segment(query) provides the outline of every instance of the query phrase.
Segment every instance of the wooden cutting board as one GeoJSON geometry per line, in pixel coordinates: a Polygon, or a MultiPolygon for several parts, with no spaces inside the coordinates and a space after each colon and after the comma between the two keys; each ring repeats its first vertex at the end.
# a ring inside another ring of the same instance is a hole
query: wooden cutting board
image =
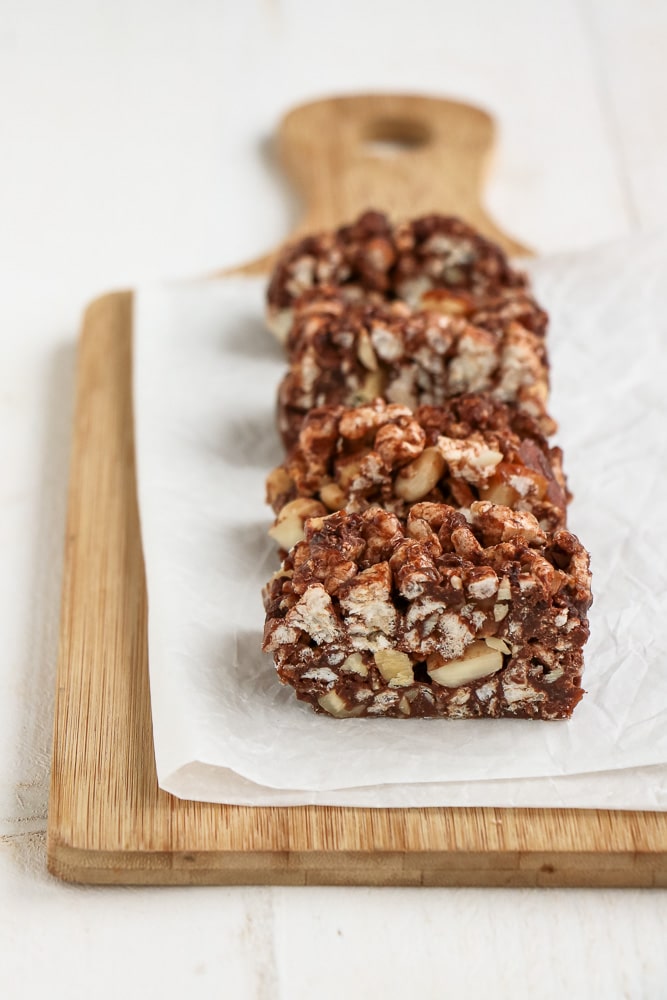
{"type": "MultiPolygon", "coordinates": [[[[197,884],[554,885],[667,886],[667,814],[568,810],[456,809],[252,808],[181,801],[158,789],[154,760],[147,665],[146,594],[136,495],[131,388],[132,294],[128,292],[106,295],[87,308],[81,333],[66,542],[48,837],[48,861],[51,872],[67,880],[92,883],[197,884]]],[[[334,226],[372,205],[406,217],[434,210],[459,213],[514,254],[526,251],[492,224],[481,204],[483,164],[492,144],[492,120],[479,109],[443,100],[385,95],[325,100],[296,109],[281,123],[279,143],[283,163],[304,197],[307,212],[299,231],[334,226]]],[[[237,270],[257,274],[268,270],[272,255],[237,270]]]]}

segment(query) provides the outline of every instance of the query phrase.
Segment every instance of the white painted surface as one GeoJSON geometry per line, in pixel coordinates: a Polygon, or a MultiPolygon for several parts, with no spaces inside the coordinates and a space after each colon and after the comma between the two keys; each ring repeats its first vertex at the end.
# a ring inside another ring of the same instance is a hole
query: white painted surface
{"type": "Polygon", "coordinates": [[[92,4],[82,0],[0,0],[0,619],[0,997],[219,997],[294,1000],[375,994],[391,997],[664,997],[667,993],[667,893],[641,891],[240,889],[90,889],[61,885],[44,874],[44,842],[53,684],[76,336],[80,310],[95,293],[155,276],[193,274],[247,259],[283,238],[298,210],[262,145],[280,114],[295,102],[329,93],[367,89],[426,91],[478,101],[496,114],[503,130],[487,197],[501,224],[541,251],[581,247],[624,233],[667,224],[667,133],[667,9],[657,0],[564,0],[560,3],[414,0],[409,4],[343,0],[334,5],[299,0],[235,3],[230,0],[129,0],[92,4]]]}

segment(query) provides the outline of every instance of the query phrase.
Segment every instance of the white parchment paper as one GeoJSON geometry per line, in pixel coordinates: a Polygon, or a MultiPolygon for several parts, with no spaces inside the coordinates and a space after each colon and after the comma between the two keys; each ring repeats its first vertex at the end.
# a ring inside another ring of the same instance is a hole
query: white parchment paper
{"type": "Polygon", "coordinates": [[[149,598],[149,654],[156,759],[160,786],[182,797],[253,804],[322,802],[356,805],[554,805],[667,808],[667,286],[667,234],[658,234],[579,255],[543,259],[531,265],[538,298],[551,312],[552,412],[559,419],[568,475],[575,496],[569,524],[591,551],[595,594],[584,682],[588,693],[570,722],[544,723],[513,720],[335,720],[316,715],[278,683],[270,659],[259,652],[263,619],[260,589],[277,564],[266,531],[271,519],[264,501],[264,477],[282,455],[274,427],[275,392],[285,359],[262,325],[264,282],[246,279],[141,287],[135,297],[134,395],[139,499],[149,598]]]}

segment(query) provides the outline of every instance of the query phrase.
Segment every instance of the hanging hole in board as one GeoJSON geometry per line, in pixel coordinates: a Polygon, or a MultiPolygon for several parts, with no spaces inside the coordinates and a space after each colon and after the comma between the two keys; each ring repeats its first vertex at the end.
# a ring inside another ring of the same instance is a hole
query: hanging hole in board
{"type": "Polygon", "coordinates": [[[432,136],[431,130],[421,122],[409,119],[390,118],[379,119],[371,123],[364,134],[364,147],[370,155],[387,158],[396,156],[414,151],[427,144],[432,136]]]}

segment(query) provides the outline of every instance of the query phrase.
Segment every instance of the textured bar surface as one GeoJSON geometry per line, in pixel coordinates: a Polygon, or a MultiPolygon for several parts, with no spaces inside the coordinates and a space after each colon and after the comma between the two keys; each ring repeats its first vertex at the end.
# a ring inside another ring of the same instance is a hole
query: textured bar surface
{"type": "Polygon", "coordinates": [[[406,525],[381,508],[370,508],[359,515],[340,512],[306,522],[306,539],[292,549],[266,589],[265,650],[272,652],[280,679],[293,686],[299,698],[334,716],[454,717],[501,716],[549,719],[568,718],[581,697],[582,649],[588,635],[587,611],[591,602],[589,557],[574,535],[564,530],[546,534],[532,515],[481,500],[472,504],[469,523],[461,513],[444,504],[420,503],[411,508],[406,525]]]}
{"type": "Polygon", "coordinates": [[[376,504],[404,519],[413,503],[425,500],[467,509],[476,500],[489,500],[534,514],[543,529],[552,530],[565,526],[568,495],[562,468],[562,449],[550,446],[532,418],[483,394],[468,394],[454,398],[439,407],[422,407],[414,412],[403,406],[378,400],[356,408],[330,406],[312,410],[305,419],[296,444],[282,465],[272,471],[267,480],[267,498],[278,517],[270,533],[286,551],[303,537],[302,525],[305,518],[341,509],[356,513],[376,504]]]}
{"type": "Polygon", "coordinates": [[[552,434],[556,426],[545,410],[548,393],[548,363],[544,339],[512,319],[493,332],[476,326],[461,318],[437,312],[413,312],[402,301],[378,306],[344,304],[338,300],[317,300],[298,312],[289,335],[290,368],[279,386],[278,403],[279,428],[286,447],[294,445],[306,412],[323,404],[353,406],[380,398],[415,409],[421,405],[439,405],[451,397],[468,392],[488,392],[495,399],[513,404],[536,419],[543,433],[552,434]]]}
{"type": "Polygon", "coordinates": [[[483,314],[506,313],[505,319],[521,317],[524,325],[542,334],[548,317],[527,292],[525,275],[511,266],[502,250],[457,217],[433,214],[393,225],[381,212],[367,211],[352,223],[331,231],[309,235],[286,248],[277,261],[269,287],[267,315],[270,327],[279,339],[285,340],[297,308],[311,296],[331,289],[348,301],[378,302],[401,298],[414,310],[438,305],[446,311],[461,315],[481,314],[472,321],[484,326],[483,314]]]}

